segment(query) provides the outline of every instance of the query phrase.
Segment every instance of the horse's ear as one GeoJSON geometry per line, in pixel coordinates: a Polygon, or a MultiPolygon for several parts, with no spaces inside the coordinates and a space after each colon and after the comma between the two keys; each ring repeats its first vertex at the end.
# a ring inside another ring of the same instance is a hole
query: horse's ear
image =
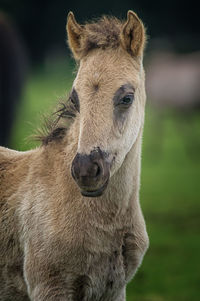
{"type": "Polygon", "coordinates": [[[83,26],[79,25],[75,19],[74,14],[70,11],[67,18],[67,23],[66,27],[68,36],[68,43],[71,50],[74,56],[74,58],[79,60],[81,56],[81,37],[83,34],[83,26]]]}
{"type": "Polygon", "coordinates": [[[144,26],[142,22],[138,17],[133,11],[129,10],[127,14],[127,20],[123,26],[122,28],[121,35],[121,39],[122,45],[131,55],[136,56],[141,56],[143,52],[145,44],[146,39],[144,26]]]}

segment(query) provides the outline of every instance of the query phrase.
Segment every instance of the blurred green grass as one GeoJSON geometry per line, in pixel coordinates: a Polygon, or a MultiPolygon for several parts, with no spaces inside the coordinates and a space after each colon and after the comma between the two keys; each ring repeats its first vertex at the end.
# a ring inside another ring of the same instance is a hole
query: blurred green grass
{"type": "MultiPolygon", "coordinates": [[[[156,111],[147,104],[146,117],[143,142],[141,186],[141,202],[150,238],[150,247],[139,270],[127,289],[127,301],[200,300],[200,263],[199,259],[200,251],[200,162],[199,154],[200,148],[199,142],[200,134],[200,113],[191,113],[184,116],[180,113],[168,110],[156,111]]],[[[10,146],[22,151],[36,146],[35,142],[26,140],[41,124],[41,115],[46,114],[56,105],[58,96],[62,96],[70,90],[74,76],[72,77],[73,63],[68,59],[58,61],[36,69],[30,74],[23,97],[21,105],[18,109],[16,121],[13,128],[13,133],[10,146]]]]}

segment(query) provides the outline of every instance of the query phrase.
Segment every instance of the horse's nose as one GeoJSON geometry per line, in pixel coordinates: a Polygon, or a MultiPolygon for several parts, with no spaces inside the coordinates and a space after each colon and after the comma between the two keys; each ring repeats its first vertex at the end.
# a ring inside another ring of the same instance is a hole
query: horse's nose
{"type": "Polygon", "coordinates": [[[100,167],[100,165],[96,159],[95,163],[91,158],[91,155],[82,155],[78,153],[75,157],[72,163],[72,175],[76,181],[81,181],[81,183],[85,186],[89,186],[91,182],[97,179],[98,176],[99,178],[102,172],[102,167],[100,167]]]}
{"type": "Polygon", "coordinates": [[[88,155],[81,154],[77,153],[72,163],[72,167],[71,169],[72,175],[74,179],[79,186],[81,190],[82,195],[87,196],[100,196],[106,188],[108,182],[109,176],[109,165],[106,159],[106,155],[100,149],[96,149],[88,155]]]}

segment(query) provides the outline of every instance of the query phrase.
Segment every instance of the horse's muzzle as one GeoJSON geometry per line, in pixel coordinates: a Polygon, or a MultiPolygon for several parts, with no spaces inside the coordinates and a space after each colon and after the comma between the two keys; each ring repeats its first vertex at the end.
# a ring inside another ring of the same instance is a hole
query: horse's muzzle
{"type": "Polygon", "coordinates": [[[110,165],[107,159],[107,154],[99,149],[101,148],[97,148],[88,155],[77,153],[72,163],[71,172],[74,179],[80,188],[82,195],[88,197],[97,197],[102,195],[106,188],[108,184],[110,175],[110,165]]]}

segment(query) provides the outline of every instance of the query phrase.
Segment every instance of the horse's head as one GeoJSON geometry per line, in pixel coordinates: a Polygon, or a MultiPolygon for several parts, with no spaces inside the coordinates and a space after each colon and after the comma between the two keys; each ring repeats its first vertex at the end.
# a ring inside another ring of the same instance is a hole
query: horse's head
{"type": "Polygon", "coordinates": [[[80,188],[82,195],[94,197],[102,195],[109,181],[110,176],[116,172],[122,164],[126,156],[132,147],[143,125],[145,100],[144,75],[142,60],[145,41],[145,34],[144,27],[142,23],[135,13],[129,10],[126,22],[121,22],[117,19],[104,17],[98,22],[84,25],[79,25],[76,21],[71,11],[68,16],[67,27],[69,45],[76,60],[79,60],[79,69],[73,85],[71,96],[71,100],[79,112],[77,121],[79,129],[78,146],[77,153],[72,163],[72,175],[76,182],[80,188]]]}

